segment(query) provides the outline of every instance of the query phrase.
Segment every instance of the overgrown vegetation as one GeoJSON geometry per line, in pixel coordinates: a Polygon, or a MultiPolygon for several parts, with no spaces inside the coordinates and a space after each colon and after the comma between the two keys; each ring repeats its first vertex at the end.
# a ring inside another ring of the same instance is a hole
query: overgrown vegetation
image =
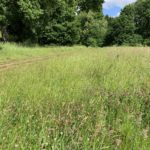
{"type": "Polygon", "coordinates": [[[13,41],[20,42],[44,44],[59,45],[68,45],[79,44],[79,43],[87,45],[91,44],[94,45],[101,45],[101,39],[105,31],[106,30],[102,31],[103,28],[100,28],[101,25],[105,26],[106,23],[103,23],[103,17],[100,11],[102,8],[102,4],[103,0],[98,0],[94,1],[88,0],[79,0],[81,1],[75,0],[52,0],[48,1],[46,0],[42,1],[36,0],[17,0],[13,1],[7,0],[0,0],[0,25],[4,33],[6,30],[9,36],[4,35],[5,40],[8,36],[8,39],[13,41]],[[82,19],[82,24],[80,18],[84,12],[84,19],[82,19]],[[97,35],[93,28],[96,27],[96,30],[99,31],[97,35]],[[97,44],[97,41],[100,41],[100,43],[97,44]],[[81,30],[85,27],[84,31],[81,30]],[[93,36],[89,39],[90,35],[93,36]],[[83,38],[85,40],[83,43],[83,38]]]}
{"type": "MultiPolygon", "coordinates": [[[[150,52],[148,48],[130,48],[126,47],[118,48],[114,47],[110,48],[61,47],[55,48],[41,48],[41,52],[54,55],[48,60],[41,62],[35,62],[31,65],[26,64],[0,72],[0,149],[47,149],[75,149],[97,150],[102,149],[118,149],[122,150],[131,149],[135,150],[140,149],[144,150],[150,148],[150,97],[150,67],[149,63],[150,57],[150,52]],[[58,58],[58,53],[60,53],[58,58]]],[[[1,53],[5,52],[0,50],[0,58],[3,54],[3,60],[8,57],[9,52],[15,60],[17,56],[12,54],[12,50],[19,54],[20,58],[29,57],[32,55],[41,55],[40,48],[30,48],[30,54],[28,48],[4,45],[2,46],[8,49],[6,55],[1,53]]]]}
{"type": "Polygon", "coordinates": [[[103,0],[4,0],[0,0],[0,41],[4,42],[0,44],[0,149],[5,150],[11,150],[15,149],[22,150],[88,150],[101,150],[105,149],[124,150],[145,150],[150,149],[150,53],[149,49],[140,45],[150,46],[150,0],[139,0],[131,5],[126,6],[121,12],[120,17],[112,18],[108,16],[103,16],[102,9],[103,0]],[[136,48],[129,47],[91,48],[93,47],[112,46],[110,45],[141,46],[136,48]],[[68,47],[75,45],[84,45],[88,47],[80,46],[68,47]],[[4,43],[8,41],[13,43],[4,43]],[[13,44],[15,42],[20,44],[13,44]]]}

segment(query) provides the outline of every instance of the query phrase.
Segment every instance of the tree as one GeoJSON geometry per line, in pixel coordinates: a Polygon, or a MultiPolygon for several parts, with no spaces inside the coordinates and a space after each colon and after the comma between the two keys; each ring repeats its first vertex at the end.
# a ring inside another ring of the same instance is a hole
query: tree
{"type": "Polygon", "coordinates": [[[9,23],[8,30],[9,32],[13,37],[16,41],[22,41],[28,40],[35,41],[37,35],[36,30],[40,22],[39,23],[39,19],[43,13],[43,11],[40,7],[39,1],[37,0],[12,0],[8,5],[9,12],[7,16],[9,23]]]}
{"type": "Polygon", "coordinates": [[[118,26],[118,18],[108,17],[110,16],[105,16],[105,18],[107,21],[108,26],[107,27],[107,31],[104,42],[104,46],[108,46],[116,44],[115,41],[116,43],[115,39],[118,35],[118,31],[117,33],[118,30],[116,30],[118,26]]]}
{"type": "Polygon", "coordinates": [[[102,46],[103,44],[103,43],[107,29],[107,21],[103,18],[97,13],[95,13],[91,11],[90,11],[87,13],[84,12],[79,15],[79,20],[81,28],[81,38],[80,40],[81,44],[88,46],[102,46]]]}
{"type": "Polygon", "coordinates": [[[5,27],[5,31],[9,34],[9,39],[18,42],[24,42],[28,41],[33,43],[34,42],[42,44],[72,45],[80,43],[87,45],[95,45],[99,46],[102,45],[107,24],[102,15],[102,6],[103,0],[44,0],[42,1],[38,0],[0,0],[0,26],[5,27]],[[79,19],[82,13],[85,13],[85,17],[86,19],[84,23],[80,23],[85,19],[79,19]]]}
{"type": "Polygon", "coordinates": [[[76,44],[79,40],[80,39],[78,22],[76,20],[76,5],[75,1],[71,1],[71,2],[64,0],[61,1],[57,0],[55,2],[57,1],[57,5],[54,6],[56,7],[51,8],[50,9],[48,5],[43,5],[45,12],[44,10],[44,15],[43,15],[45,19],[42,19],[42,23],[41,28],[39,34],[39,42],[42,44],[50,44],[65,45],[69,45],[76,44]]]}
{"type": "Polygon", "coordinates": [[[150,36],[150,0],[139,0],[135,3],[136,17],[136,21],[137,31],[141,36],[142,34],[143,38],[149,38],[150,36]]]}
{"type": "Polygon", "coordinates": [[[124,45],[122,44],[128,45],[132,45],[141,44],[143,40],[141,35],[140,37],[139,33],[138,35],[136,24],[135,17],[135,5],[133,4],[129,4],[131,5],[126,6],[121,12],[120,16],[116,18],[111,18],[107,17],[108,23],[108,30],[107,37],[105,41],[105,45],[109,45],[113,44],[124,45]]]}
{"type": "Polygon", "coordinates": [[[79,0],[79,5],[78,3],[80,11],[84,11],[87,12],[91,11],[101,13],[102,11],[102,3],[105,1],[103,0],[79,0]]]}
{"type": "Polygon", "coordinates": [[[107,22],[103,16],[102,11],[102,3],[105,1],[101,0],[80,0],[78,4],[79,11],[79,15],[77,17],[80,24],[81,31],[80,36],[81,34],[80,43],[87,46],[102,46],[105,36],[107,28],[107,22]]]}
{"type": "Polygon", "coordinates": [[[7,6],[8,1],[6,0],[0,0],[0,30],[2,34],[2,37],[3,41],[7,41],[7,29],[8,21],[6,15],[7,17],[7,10],[8,10],[6,6],[7,6]]]}

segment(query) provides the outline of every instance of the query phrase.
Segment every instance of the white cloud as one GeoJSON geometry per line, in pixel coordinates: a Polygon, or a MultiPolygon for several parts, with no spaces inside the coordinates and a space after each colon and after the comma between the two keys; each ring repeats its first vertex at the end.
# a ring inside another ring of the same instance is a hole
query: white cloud
{"type": "Polygon", "coordinates": [[[119,17],[120,13],[119,11],[116,15],[112,16],[112,17],[116,18],[114,17],[119,17]]]}
{"type": "Polygon", "coordinates": [[[120,14],[120,12],[117,13],[117,14],[110,16],[114,18],[115,18],[119,16],[120,14]]]}
{"type": "Polygon", "coordinates": [[[116,16],[117,18],[120,14],[120,13],[119,11],[116,16]]]}
{"type": "Polygon", "coordinates": [[[127,5],[136,1],[137,0],[105,0],[104,5],[103,3],[103,8],[106,9],[110,9],[114,7],[117,7],[122,8],[127,5]]]}

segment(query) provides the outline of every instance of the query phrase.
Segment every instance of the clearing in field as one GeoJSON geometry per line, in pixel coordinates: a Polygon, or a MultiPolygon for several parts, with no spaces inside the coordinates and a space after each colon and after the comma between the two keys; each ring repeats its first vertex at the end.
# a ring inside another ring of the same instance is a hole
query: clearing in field
{"type": "Polygon", "coordinates": [[[46,150],[50,149],[57,150],[76,150],[80,149],[91,150],[114,149],[127,150],[131,149],[135,150],[140,149],[145,150],[150,148],[150,71],[150,49],[141,47],[137,48],[125,47],[96,48],[74,47],[37,47],[33,48],[7,44],[1,45],[0,56],[0,149],[7,150],[17,149],[19,150],[36,149],[46,150]]]}

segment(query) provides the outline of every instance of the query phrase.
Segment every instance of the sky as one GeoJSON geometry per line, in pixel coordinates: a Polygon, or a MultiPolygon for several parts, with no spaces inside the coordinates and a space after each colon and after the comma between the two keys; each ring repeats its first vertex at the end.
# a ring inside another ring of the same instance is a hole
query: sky
{"type": "Polygon", "coordinates": [[[136,1],[137,0],[105,0],[104,4],[103,5],[103,11],[104,15],[108,15],[114,17],[115,17],[119,16],[121,9],[125,7],[127,5],[136,1]]]}

